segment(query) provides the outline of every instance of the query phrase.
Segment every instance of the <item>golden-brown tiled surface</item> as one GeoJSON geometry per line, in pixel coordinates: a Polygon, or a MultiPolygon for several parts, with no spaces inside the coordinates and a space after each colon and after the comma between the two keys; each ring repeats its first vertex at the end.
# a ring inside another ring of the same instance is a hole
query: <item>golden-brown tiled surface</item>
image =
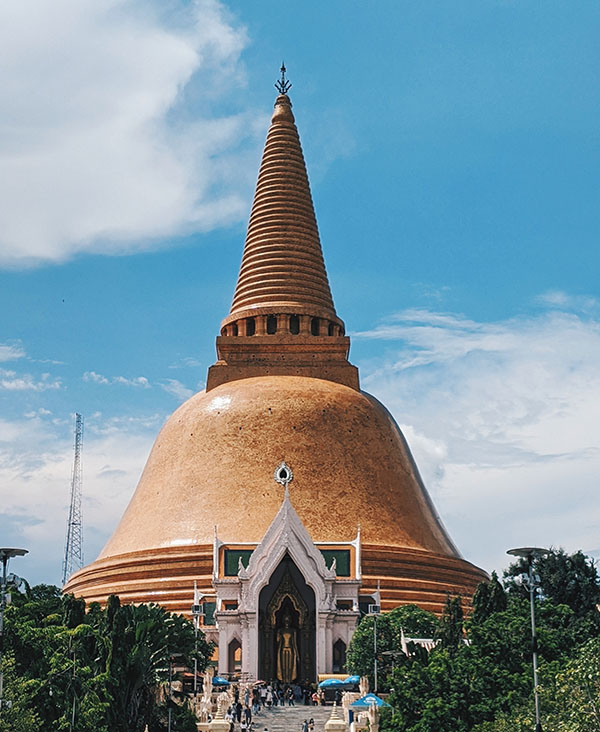
{"type": "Polygon", "coordinates": [[[277,99],[265,146],[252,208],[240,272],[230,314],[225,322],[253,313],[258,308],[266,306],[274,311],[304,313],[336,320],[335,310],[325,267],[303,154],[288,95],[280,95],[277,99]]]}
{"type": "MultiPolygon", "coordinates": [[[[123,602],[157,602],[171,611],[189,614],[194,595],[194,580],[201,594],[212,595],[212,547],[207,544],[130,553],[98,560],[72,577],[67,589],[85,598],[87,602],[105,602],[110,594],[118,594],[123,602]]],[[[466,561],[419,551],[375,545],[365,545],[362,552],[363,594],[367,595],[375,591],[379,580],[382,609],[387,610],[402,604],[415,603],[426,609],[440,614],[448,593],[460,593],[468,602],[478,582],[485,578],[484,573],[466,561]]]]}
{"type": "Polygon", "coordinates": [[[315,541],[349,541],[355,537],[359,523],[364,544],[363,571],[365,578],[380,578],[389,600],[401,602],[410,588],[431,600],[431,593],[421,582],[438,577],[433,593],[436,603],[449,588],[472,588],[483,573],[461,559],[435,515],[402,435],[386,409],[373,398],[354,389],[320,379],[286,376],[270,376],[234,381],[191,398],[172,415],[159,434],[135,494],[118,527],[95,564],[68,585],[82,595],[95,585],[89,599],[108,592],[109,585],[138,599],[150,585],[171,598],[170,584],[192,586],[194,575],[208,577],[206,548],[212,542],[215,525],[222,541],[259,543],[283,500],[283,487],[273,480],[274,469],[284,459],[292,468],[291,501],[315,541]]]}
{"type": "Polygon", "coordinates": [[[214,526],[223,541],[260,542],[283,501],[283,487],[272,479],[277,465],[285,459],[295,474],[290,487],[291,501],[311,535],[320,541],[347,541],[354,538],[360,522],[364,542],[414,548],[455,557],[456,551],[435,515],[403,437],[387,410],[372,397],[351,388],[321,379],[287,376],[266,376],[233,381],[191,398],[170,417],[158,436],[135,493],[115,533],[102,552],[100,557],[162,547],[212,542],[214,526]]]}

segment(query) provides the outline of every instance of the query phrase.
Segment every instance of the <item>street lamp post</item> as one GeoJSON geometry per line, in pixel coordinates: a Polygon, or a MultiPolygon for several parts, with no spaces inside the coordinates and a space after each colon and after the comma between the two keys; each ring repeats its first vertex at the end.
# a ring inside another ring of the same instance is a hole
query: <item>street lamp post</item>
{"type": "Polygon", "coordinates": [[[194,701],[195,705],[197,701],[197,676],[198,670],[197,665],[198,637],[200,618],[205,615],[202,603],[203,595],[199,594],[197,588],[196,581],[194,581],[194,603],[191,608],[194,624],[195,643],[194,654],[194,685],[193,685],[194,701]]]}
{"type": "Polygon", "coordinates": [[[532,639],[532,655],[535,709],[535,717],[536,721],[535,732],[543,732],[541,723],[539,698],[538,691],[538,672],[537,641],[535,621],[535,593],[538,586],[539,579],[534,575],[533,568],[534,560],[549,553],[547,549],[533,547],[513,548],[507,552],[510,555],[520,557],[527,560],[528,572],[524,577],[524,581],[528,587],[530,600],[531,627],[532,639]]]}
{"type": "Polygon", "coordinates": [[[3,680],[2,661],[4,634],[4,611],[9,598],[7,591],[7,571],[9,559],[16,556],[23,556],[28,553],[28,550],[16,548],[6,548],[0,548],[0,560],[2,563],[2,581],[0,589],[0,715],[4,706],[3,693],[3,680]]]}
{"type": "Polygon", "coordinates": [[[373,643],[374,653],[374,693],[377,694],[378,688],[378,670],[377,647],[377,618],[381,611],[380,604],[370,604],[368,614],[372,616],[374,621],[373,643]]]}

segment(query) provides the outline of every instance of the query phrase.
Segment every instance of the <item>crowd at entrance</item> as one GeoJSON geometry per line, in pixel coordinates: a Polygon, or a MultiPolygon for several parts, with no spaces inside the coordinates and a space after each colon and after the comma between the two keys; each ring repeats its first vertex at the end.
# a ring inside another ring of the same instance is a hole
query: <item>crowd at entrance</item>
{"type": "MultiPolygon", "coordinates": [[[[319,706],[325,704],[324,692],[315,685],[308,682],[301,684],[297,683],[289,684],[276,681],[256,685],[252,688],[246,688],[242,698],[238,689],[234,687],[234,702],[227,710],[224,718],[230,722],[230,732],[251,732],[268,728],[267,724],[259,723],[256,717],[264,715],[276,707],[303,705],[308,706],[319,706]]],[[[306,719],[306,732],[314,732],[314,719],[306,719]]]]}

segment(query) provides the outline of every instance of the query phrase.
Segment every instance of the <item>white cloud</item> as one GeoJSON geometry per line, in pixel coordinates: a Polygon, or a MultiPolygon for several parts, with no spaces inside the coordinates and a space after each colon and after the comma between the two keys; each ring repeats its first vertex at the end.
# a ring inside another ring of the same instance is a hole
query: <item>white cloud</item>
{"type": "Polygon", "coordinates": [[[148,0],[88,0],[24,0],[0,4],[0,44],[4,58],[0,73],[0,163],[3,173],[0,179],[0,265],[17,266],[46,261],[61,261],[81,251],[123,252],[155,247],[159,238],[207,229],[242,219],[247,206],[244,199],[252,178],[244,177],[245,146],[254,132],[254,120],[245,114],[217,115],[218,103],[232,95],[244,80],[238,58],[246,42],[245,34],[217,0],[176,1],[165,6],[148,0]]]}
{"type": "Polygon", "coordinates": [[[15,360],[25,357],[25,352],[20,344],[0,344],[0,362],[15,360]]]}
{"type": "Polygon", "coordinates": [[[385,338],[400,341],[394,355],[384,363],[363,370],[363,387],[380,398],[392,410],[406,435],[428,487],[452,535],[465,556],[489,569],[507,566],[504,551],[512,545],[533,543],[596,551],[600,529],[600,504],[597,500],[600,470],[600,321],[558,311],[492,323],[480,323],[452,314],[410,310],[399,314],[387,323],[357,337],[385,338]]]}
{"type": "Polygon", "coordinates": [[[169,365],[169,369],[190,368],[196,368],[200,367],[204,364],[197,358],[188,356],[181,359],[169,365]]]}
{"type": "Polygon", "coordinates": [[[179,381],[175,379],[168,379],[160,385],[164,391],[174,396],[181,401],[187,400],[192,396],[194,392],[179,381]]]}
{"type": "Polygon", "coordinates": [[[36,410],[25,413],[24,416],[29,419],[32,419],[37,417],[41,417],[48,416],[52,414],[52,412],[42,407],[41,407],[36,410]]]}
{"type": "Polygon", "coordinates": [[[84,372],[82,379],[85,381],[105,385],[110,385],[117,384],[127,386],[150,388],[150,384],[147,378],[143,376],[129,378],[122,376],[117,376],[109,378],[93,371],[84,372]]]}
{"type": "Polygon", "coordinates": [[[600,304],[597,298],[587,295],[572,295],[559,290],[544,292],[536,298],[536,302],[540,305],[561,310],[568,309],[583,312],[587,312],[597,310],[600,304]]]}
{"type": "Polygon", "coordinates": [[[37,392],[61,388],[61,380],[57,378],[52,378],[50,374],[44,372],[38,380],[30,374],[19,374],[12,370],[0,369],[0,388],[9,391],[33,391],[37,392]]]}
{"type": "MultiPolygon", "coordinates": [[[[0,498],[3,532],[8,538],[29,549],[30,554],[13,569],[33,582],[59,582],[69,499],[73,454],[72,422],[58,427],[37,417],[23,420],[0,420],[0,498]]],[[[82,452],[84,543],[87,563],[95,558],[118,522],[135,487],[157,431],[160,420],[156,414],[146,418],[115,418],[105,421],[99,415],[86,421],[86,435],[82,452]]]]}

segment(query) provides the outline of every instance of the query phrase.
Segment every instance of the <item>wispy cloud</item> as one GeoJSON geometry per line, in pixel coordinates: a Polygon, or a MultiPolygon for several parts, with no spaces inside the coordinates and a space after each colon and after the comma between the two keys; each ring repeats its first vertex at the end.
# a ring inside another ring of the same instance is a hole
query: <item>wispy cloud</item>
{"type": "Polygon", "coordinates": [[[600,302],[597,298],[587,295],[572,295],[560,290],[554,290],[545,292],[535,298],[536,302],[541,306],[562,310],[566,309],[584,313],[600,309],[600,302]]]}
{"type": "Polygon", "coordinates": [[[47,373],[42,374],[38,379],[30,374],[19,374],[12,370],[0,369],[0,388],[9,391],[33,391],[37,392],[55,389],[60,389],[62,385],[60,379],[51,377],[51,375],[47,373]]]}
{"type": "Polygon", "coordinates": [[[143,376],[129,378],[122,376],[114,376],[109,378],[94,371],[89,371],[84,373],[82,377],[84,381],[104,385],[119,385],[146,388],[150,388],[150,384],[147,378],[143,376]]]}
{"type": "Polygon", "coordinates": [[[169,369],[190,368],[200,368],[203,364],[201,361],[194,357],[185,357],[169,365],[169,369]]]}
{"type": "Polygon", "coordinates": [[[151,249],[166,237],[230,224],[244,217],[253,173],[246,160],[258,143],[254,115],[243,112],[218,115],[215,111],[222,101],[231,101],[245,81],[239,57],[247,42],[245,32],[219,0],[178,1],[161,6],[137,0],[112,1],[40,0],[0,4],[0,39],[4,60],[0,74],[0,124],[4,133],[0,154],[3,175],[0,181],[0,265],[17,266],[64,260],[83,251],[110,253],[151,249]],[[185,114],[184,105],[191,97],[195,115],[185,114]]]}
{"type": "Polygon", "coordinates": [[[363,385],[388,405],[405,432],[427,484],[459,545],[467,556],[491,568],[505,565],[503,551],[511,544],[530,541],[592,550],[600,530],[600,505],[597,500],[600,465],[600,320],[554,309],[542,314],[489,323],[473,321],[460,315],[422,310],[403,311],[360,337],[390,339],[391,355],[383,362],[369,364],[363,371],[363,385]]]}
{"type": "Polygon", "coordinates": [[[24,414],[24,418],[25,417],[29,419],[32,419],[40,417],[50,416],[52,413],[51,411],[41,407],[36,410],[31,411],[24,414]]]}
{"type": "Polygon", "coordinates": [[[116,376],[108,377],[93,371],[84,372],[82,380],[104,386],[112,386],[116,385],[148,389],[157,386],[180,401],[184,401],[193,395],[194,391],[186,386],[180,381],[176,379],[168,379],[152,384],[146,377],[141,376],[130,378],[122,376],[116,376]]]}
{"type": "Polygon", "coordinates": [[[18,359],[22,358],[26,355],[23,347],[18,343],[14,344],[0,344],[0,362],[9,361],[18,359]]]}
{"type": "Polygon", "coordinates": [[[175,379],[168,379],[160,384],[163,390],[174,396],[181,401],[183,401],[191,397],[194,392],[179,381],[175,379]]]}

